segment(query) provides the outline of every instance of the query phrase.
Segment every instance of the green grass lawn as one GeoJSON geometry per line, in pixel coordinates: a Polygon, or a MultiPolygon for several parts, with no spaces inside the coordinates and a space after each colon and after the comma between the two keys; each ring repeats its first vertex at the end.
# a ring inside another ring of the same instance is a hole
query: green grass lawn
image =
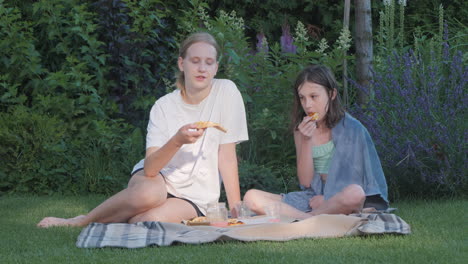
{"type": "Polygon", "coordinates": [[[411,225],[413,234],[407,236],[387,235],[380,236],[316,239],[304,239],[285,242],[224,242],[196,245],[175,245],[167,247],[151,247],[139,249],[121,249],[115,248],[93,249],[81,249],[74,246],[81,229],[66,227],[43,229],[35,227],[36,223],[45,216],[58,216],[69,217],[85,213],[103,200],[103,196],[75,197],[30,197],[2,196],[0,200],[0,263],[201,263],[205,264],[226,263],[395,263],[466,263],[468,259],[468,221],[467,214],[468,200],[412,201],[403,201],[391,205],[398,208],[397,214],[411,225]]]}

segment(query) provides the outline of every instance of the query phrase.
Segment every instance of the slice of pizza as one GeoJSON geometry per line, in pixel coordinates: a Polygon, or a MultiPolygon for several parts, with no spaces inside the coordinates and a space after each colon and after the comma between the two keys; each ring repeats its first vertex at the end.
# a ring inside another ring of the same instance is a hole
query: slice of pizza
{"type": "Polygon", "coordinates": [[[207,217],[203,216],[198,216],[200,217],[196,217],[190,220],[190,221],[194,223],[207,222],[207,217]]]}
{"type": "Polygon", "coordinates": [[[187,225],[191,226],[200,225],[208,225],[210,224],[208,220],[205,216],[199,216],[201,217],[196,217],[188,221],[184,220],[183,222],[187,225]]]}
{"type": "Polygon", "coordinates": [[[307,115],[312,118],[310,119],[313,121],[314,121],[318,120],[319,116],[320,115],[316,112],[312,112],[307,115]]]}
{"type": "Polygon", "coordinates": [[[229,218],[228,221],[228,226],[244,225],[243,224],[245,223],[235,218],[229,218]]]}
{"type": "Polygon", "coordinates": [[[208,121],[199,121],[195,123],[197,126],[197,128],[204,128],[213,127],[225,133],[228,131],[219,124],[214,122],[208,121]]]}

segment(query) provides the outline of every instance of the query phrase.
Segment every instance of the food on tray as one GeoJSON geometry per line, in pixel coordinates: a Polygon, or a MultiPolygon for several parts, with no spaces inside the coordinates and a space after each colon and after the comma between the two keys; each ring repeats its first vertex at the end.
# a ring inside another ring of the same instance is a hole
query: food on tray
{"type": "Polygon", "coordinates": [[[188,225],[208,225],[210,224],[205,216],[199,216],[201,217],[196,217],[188,221],[185,221],[185,224],[188,225]]]}
{"type": "MultiPolygon", "coordinates": [[[[210,225],[210,223],[207,218],[208,217],[202,216],[198,217],[196,217],[190,220],[184,220],[183,222],[184,224],[189,226],[202,225],[210,225]]],[[[225,221],[223,226],[231,226],[243,225],[245,223],[235,218],[230,218],[227,221],[227,225],[225,221]]]]}
{"type": "Polygon", "coordinates": [[[318,120],[319,116],[320,115],[316,112],[312,112],[307,115],[312,118],[310,119],[314,121],[317,120],[318,120]]]}
{"type": "Polygon", "coordinates": [[[214,122],[208,121],[199,121],[195,123],[197,126],[197,128],[204,128],[213,127],[225,133],[228,131],[219,124],[214,122]]]}
{"type": "Polygon", "coordinates": [[[229,219],[228,220],[228,226],[233,226],[242,225],[245,223],[235,218],[231,218],[229,219]]]}
{"type": "Polygon", "coordinates": [[[207,217],[203,216],[199,216],[201,217],[196,217],[191,220],[191,222],[197,222],[195,223],[200,222],[207,222],[207,217]]]}

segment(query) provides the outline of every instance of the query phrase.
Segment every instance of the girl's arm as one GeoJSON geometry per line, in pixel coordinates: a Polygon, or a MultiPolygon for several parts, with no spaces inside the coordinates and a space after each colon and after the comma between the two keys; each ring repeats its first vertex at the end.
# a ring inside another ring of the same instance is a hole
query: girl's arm
{"type": "Polygon", "coordinates": [[[240,192],[239,180],[238,169],[238,163],[236,153],[236,143],[229,143],[225,144],[221,144],[219,147],[218,158],[218,165],[222,178],[227,197],[229,208],[231,208],[231,212],[237,205],[241,201],[240,192]]]}
{"type": "Polygon", "coordinates": [[[173,157],[180,148],[185,144],[191,144],[197,141],[200,136],[202,136],[205,129],[197,129],[197,124],[189,124],[180,128],[176,134],[172,137],[161,147],[151,147],[147,149],[144,164],[144,168],[145,176],[150,177],[154,177],[158,175],[160,171],[173,157]],[[194,129],[194,131],[188,130],[190,129],[194,129]]]}
{"type": "Polygon", "coordinates": [[[312,154],[312,141],[310,138],[306,138],[298,129],[294,133],[294,137],[296,149],[297,163],[297,174],[299,182],[301,185],[307,188],[310,187],[314,174],[314,170],[312,154]]]}

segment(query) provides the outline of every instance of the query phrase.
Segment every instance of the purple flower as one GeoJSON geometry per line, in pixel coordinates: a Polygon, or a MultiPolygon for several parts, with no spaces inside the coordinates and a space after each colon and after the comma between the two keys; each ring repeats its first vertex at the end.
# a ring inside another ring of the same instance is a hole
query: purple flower
{"type": "Polygon", "coordinates": [[[297,47],[293,44],[293,38],[291,34],[290,33],[290,28],[288,24],[286,24],[282,26],[282,35],[280,39],[281,46],[284,53],[291,53],[295,54],[296,52],[297,47]]]}
{"type": "Polygon", "coordinates": [[[264,34],[263,33],[259,33],[255,36],[257,37],[257,41],[256,48],[258,52],[263,52],[268,53],[268,43],[266,38],[264,34]]]}
{"type": "MultiPolygon", "coordinates": [[[[399,54],[395,52],[387,57],[384,66],[379,72],[375,72],[372,86],[375,92],[373,98],[366,105],[353,105],[350,112],[364,124],[373,138],[384,168],[390,188],[407,188],[408,193],[415,192],[422,194],[431,186],[438,185],[437,189],[444,190],[448,193],[452,193],[462,189],[466,181],[461,178],[465,176],[467,151],[466,142],[468,134],[465,130],[463,124],[466,119],[466,105],[468,105],[466,90],[468,79],[468,67],[463,64],[463,54],[459,51],[452,54],[449,49],[443,61],[435,61],[435,53],[430,53],[428,57],[424,57],[412,50],[399,54]]],[[[363,89],[354,81],[350,79],[350,84],[359,90],[363,89]]]]}

